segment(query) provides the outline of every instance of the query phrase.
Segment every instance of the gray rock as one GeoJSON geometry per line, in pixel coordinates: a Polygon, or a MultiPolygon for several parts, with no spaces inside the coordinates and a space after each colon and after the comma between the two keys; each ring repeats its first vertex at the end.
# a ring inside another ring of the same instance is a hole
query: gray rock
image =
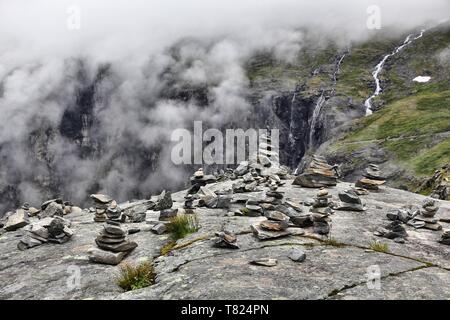
{"type": "Polygon", "coordinates": [[[173,201],[170,192],[164,190],[158,197],[158,199],[153,209],[153,210],[158,211],[164,210],[172,208],[173,204],[173,201]]]}
{"type": "Polygon", "coordinates": [[[232,233],[227,231],[223,231],[221,232],[217,232],[215,233],[216,237],[216,239],[214,239],[214,246],[217,247],[222,248],[239,249],[239,247],[237,244],[237,237],[232,233]]]}
{"type": "Polygon", "coordinates": [[[289,255],[289,257],[292,261],[299,262],[304,262],[306,259],[306,253],[303,251],[299,249],[293,249],[289,255]]]}
{"type": "Polygon", "coordinates": [[[108,204],[112,202],[113,200],[112,198],[106,195],[100,194],[92,194],[91,193],[90,198],[94,200],[94,202],[102,204],[108,204]]]}
{"type": "Polygon", "coordinates": [[[258,259],[250,261],[251,264],[255,265],[268,267],[272,267],[276,266],[278,262],[277,259],[267,258],[260,258],[262,259],[258,259]]]}
{"type": "Polygon", "coordinates": [[[167,231],[167,227],[166,224],[160,223],[156,223],[150,230],[156,234],[160,235],[166,232],[167,231]]]}
{"type": "Polygon", "coordinates": [[[58,216],[62,217],[64,214],[63,208],[62,204],[60,204],[56,202],[51,202],[46,205],[44,210],[41,211],[41,213],[39,213],[39,217],[41,218],[58,216]]]}
{"type": "Polygon", "coordinates": [[[120,263],[128,253],[129,252],[116,252],[118,253],[102,250],[97,248],[93,248],[89,250],[88,255],[89,260],[92,262],[103,264],[112,265],[116,265],[120,263]]]}
{"type": "Polygon", "coordinates": [[[275,239],[288,236],[291,235],[291,232],[287,230],[279,231],[271,231],[265,230],[258,225],[251,225],[251,229],[254,235],[260,240],[268,240],[275,239]]]}
{"type": "Polygon", "coordinates": [[[348,190],[344,192],[340,192],[338,195],[340,200],[345,203],[356,204],[362,205],[360,204],[362,204],[361,200],[355,192],[351,190],[348,190]]]}
{"type": "Polygon", "coordinates": [[[168,221],[173,218],[177,216],[178,212],[178,210],[176,209],[165,209],[167,210],[163,210],[160,212],[159,219],[161,221],[168,221]]]}
{"type": "Polygon", "coordinates": [[[13,214],[9,216],[7,221],[5,225],[4,224],[4,229],[7,231],[13,231],[21,228],[29,224],[29,220],[26,212],[22,209],[18,209],[13,214]]]}

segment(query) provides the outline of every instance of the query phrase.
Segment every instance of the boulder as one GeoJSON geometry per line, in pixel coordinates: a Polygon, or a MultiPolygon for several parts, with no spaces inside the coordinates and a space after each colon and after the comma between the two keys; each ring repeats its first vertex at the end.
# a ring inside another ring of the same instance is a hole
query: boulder
{"type": "Polygon", "coordinates": [[[18,209],[13,214],[9,216],[7,221],[5,225],[4,224],[4,229],[7,231],[13,231],[21,228],[29,224],[29,220],[26,212],[22,209],[18,209]]]}

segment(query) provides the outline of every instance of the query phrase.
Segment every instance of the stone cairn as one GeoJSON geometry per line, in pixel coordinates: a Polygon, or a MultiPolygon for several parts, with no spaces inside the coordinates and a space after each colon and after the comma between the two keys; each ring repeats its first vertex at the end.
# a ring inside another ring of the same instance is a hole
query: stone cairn
{"type": "Polygon", "coordinates": [[[324,158],[320,156],[314,155],[309,165],[303,173],[297,176],[292,185],[298,185],[303,187],[314,188],[328,187],[337,185],[337,170],[336,166],[330,166],[324,158]]]}
{"type": "Polygon", "coordinates": [[[366,168],[365,172],[362,179],[358,180],[354,185],[358,188],[363,188],[369,190],[378,190],[381,185],[385,184],[386,180],[386,179],[381,172],[378,166],[374,164],[370,164],[368,168],[366,168]]]}
{"type": "Polygon", "coordinates": [[[387,218],[393,221],[398,221],[404,223],[417,229],[423,228],[435,231],[438,231],[442,229],[442,225],[434,217],[437,212],[439,208],[436,200],[428,198],[423,201],[421,209],[416,206],[408,206],[392,211],[387,214],[387,218]]]}
{"type": "Polygon", "coordinates": [[[18,250],[24,250],[41,245],[45,243],[50,243],[61,244],[65,243],[70,240],[74,232],[69,228],[71,224],[70,221],[58,216],[53,217],[46,217],[40,220],[25,227],[24,229],[26,233],[24,237],[20,241],[18,244],[18,250]]]}
{"type": "Polygon", "coordinates": [[[122,261],[124,257],[137,247],[137,243],[127,240],[125,231],[120,226],[120,222],[111,221],[107,221],[102,230],[96,238],[95,242],[98,248],[92,248],[89,252],[89,259],[93,262],[105,264],[116,265],[122,261]]]}
{"type": "Polygon", "coordinates": [[[320,235],[329,235],[331,228],[331,220],[329,216],[334,212],[330,207],[331,203],[328,201],[333,197],[328,194],[328,190],[323,188],[317,194],[314,200],[314,202],[310,211],[312,218],[314,232],[320,235]]]}
{"type": "Polygon", "coordinates": [[[214,246],[215,246],[219,248],[240,249],[237,243],[237,238],[233,233],[223,230],[225,231],[217,232],[215,233],[216,237],[214,240],[214,246]]]}
{"type": "Polygon", "coordinates": [[[340,203],[335,209],[337,210],[354,211],[362,211],[366,210],[360,198],[355,190],[347,190],[343,192],[340,192],[338,195],[341,202],[340,203]]]}
{"type": "Polygon", "coordinates": [[[122,214],[121,208],[117,205],[117,202],[110,197],[106,195],[100,194],[93,194],[89,197],[93,200],[95,209],[94,210],[95,214],[94,219],[95,222],[104,222],[108,221],[121,222],[125,222],[126,216],[122,214]]]}
{"type": "Polygon", "coordinates": [[[450,229],[445,229],[443,232],[443,233],[439,242],[446,245],[450,245],[450,229]]]}

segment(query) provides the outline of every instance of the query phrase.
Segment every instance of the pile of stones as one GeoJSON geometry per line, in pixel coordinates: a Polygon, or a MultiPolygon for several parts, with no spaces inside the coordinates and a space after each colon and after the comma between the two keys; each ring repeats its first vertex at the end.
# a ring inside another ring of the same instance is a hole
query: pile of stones
{"type": "Polygon", "coordinates": [[[442,226],[434,216],[439,209],[439,207],[436,200],[428,198],[423,201],[421,209],[415,206],[409,206],[398,209],[387,214],[388,219],[401,222],[418,229],[422,228],[437,231],[441,230],[442,226]]]}
{"type": "Polygon", "coordinates": [[[98,248],[93,248],[89,250],[89,260],[93,262],[105,264],[116,265],[122,261],[124,257],[137,247],[137,243],[127,240],[125,231],[120,227],[120,223],[112,221],[107,221],[103,229],[96,238],[95,241],[98,248]]]}
{"type": "Polygon", "coordinates": [[[145,221],[147,213],[147,210],[151,210],[155,205],[154,201],[148,200],[139,201],[119,204],[119,208],[130,223],[139,223],[145,221]]]}
{"type": "Polygon", "coordinates": [[[239,249],[239,247],[237,243],[237,238],[233,233],[223,230],[225,231],[217,232],[215,233],[216,237],[214,240],[214,246],[220,248],[239,249]]]}
{"type": "Polygon", "coordinates": [[[442,236],[439,242],[446,245],[450,245],[450,229],[445,229],[443,232],[442,236]]]}
{"type": "Polygon", "coordinates": [[[333,206],[332,202],[328,201],[333,197],[328,194],[328,189],[320,189],[315,198],[311,209],[310,210],[313,226],[314,232],[320,235],[326,235],[330,233],[331,225],[331,220],[330,215],[333,214],[333,209],[329,206],[333,206]]]}
{"type": "Polygon", "coordinates": [[[398,220],[390,222],[387,226],[378,228],[374,233],[374,235],[381,237],[382,237],[393,240],[398,243],[404,243],[406,238],[408,237],[408,235],[405,228],[402,226],[402,222],[398,220]]]}
{"type": "Polygon", "coordinates": [[[314,155],[309,165],[303,173],[297,176],[292,185],[298,185],[303,187],[314,188],[328,187],[337,185],[337,167],[329,165],[325,159],[320,156],[314,155]]]}
{"type": "Polygon", "coordinates": [[[191,184],[191,188],[188,190],[188,194],[193,194],[197,193],[200,189],[200,187],[205,186],[208,184],[213,183],[217,181],[217,178],[213,175],[208,175],[204,174],[203,168],[199,168],[190,179],[191,184]]]}
{"type": "Polygon", "coordinates": [[[366,168],[365,172],[362,179],[358,180],[354,185],[358,188],[363,188],[369,190],[378,190],[381,185],[385,184],[386,180],[386,179],[381,172],[378,166],[374,164],[370,164],[368,168],[366,168]]]}
{"type": "Polygon", "coordinates": [[[93,200],[95,209],[94,210],[95,215],[93,221],[98,222],[114,221],[117,222],[125,222],[126,216],[122,214],[122,210],[118,207],[117,202],[110,197],[106,195],[100,194],[93,194],[89,196],[93,200]]]}
{"type": "Polygon", "coordinates": [[[70,221],[58,216],[53,217],[47,217],[42,219],[35,223],[29,225],[24,228],[26,235],[22,238],[18,244],[18,250],[24,250],[41,245],[45,243],[52,243],[61,244],[65,243],[70,240],[73,235],[73,231],[69,228],[71,224],[70,221]]]}
{"type": "Polygon", "coordinates": [[[49,218],[57,216],[62,217],[68,214],[75,212],[82,212],[81,208],[74,206],[69,202],[65,202],[61,199],[54,199],[43,202],[40,209],[32,207],[27,203],[24,203],[20,208],[13,212],[7,212],[0,222],[0,227],[3,227],[3,231],[14,231],[22,228],[26,226],[30,223],[30,218],[36,217],[40,219],[49,218]]]}
{"type": "Polygon", "coordinates": [[[354,211],[364,211],[365,209],[364,205],[363,205],[361,200],[355,190],[347,190],[343,192],[340,192],[338,195],[341,202],[340,203],[335,209],[337,210],[354,211]]]}

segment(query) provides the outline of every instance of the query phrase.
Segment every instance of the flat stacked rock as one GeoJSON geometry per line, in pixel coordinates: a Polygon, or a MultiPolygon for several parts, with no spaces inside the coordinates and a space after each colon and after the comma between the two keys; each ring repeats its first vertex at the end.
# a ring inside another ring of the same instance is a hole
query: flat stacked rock
{"type": "Polygon", "coordinates": [[[356,182],[355,185],[357,188],[361,188],[369,190],[378,190],[381,185],[385,184],[386,180],[386,179],[382,174],[378,166],[374,164],[370,164],[363,175],[364,177],[356,182]]]}
{"type": "Polygon", "coordinates": [[[94,248],[89,251],[89,260],[98,263],[116,265],[122,261],[124,257],[137,247],[137,243],[127,240],[125,231],[121,228],[119,223],[111,221],[108,221],[104,226],[103,230],[100,233],[95,240],[96,244],[98,248],[94,248]]]}
{"type": "Polygon", "coordinates": [[[216,239],[214,239],[214,246],[220,248],[240,249],[239,248],[237,244],[237,237],[232,233],[228,231],[220,231],[222,232],[217,232],[215,233],[216,237],[216,239]]]}
{"type": "Polygon", "coordinates": [[[328,217],[334,212],[329,206],[332,204],[328,201],[333,197],[328,194],[328,189],[321,189],[317,194],[314,200],[314,202],[310,211],[313,224],[314,232],[321,235],[325,235],[329,234],[331,227],[331,219],[328,217]]]}
{"type": "Polygon", "coordinates": [[[71,224],[70,221],[58,216],[53,217],[47,217],[42,219],[35,223],[31,224],[24,228],[26,232],[25,236],[22,238],[18,244],[18,250],[24,250],[41,245],[45,243],[50,243],[61,244],[65,243],[70,240],[74,232],[69,228],[71,224]]]}
{"type": "Polygon", "coordinates": [[[256,225],[251,225],[251,229],[254,235],[260,240],[269,240],[287,236],[291,235],[291,232],[286,229],[289,227],[289,217],[280,212],[273,211],[267,213],[266,216],[267,219],[256,225]]]}
{"type": "Polygon", "coordinates": [[[446,245],[450,245],[450,229],[445,229],[443,232],[442,236],[439,242],[446,245]]]}
{"type": "Polygon", "coordinates": [[[112,203],[113,199],[106,195],[98,194],[91,194],[90,197],[93,201],[94,202],[95,212],[94,221],[97,222],[105,222],[108,218],[106,214],[106,212],[110,204],[112,203]]]}
{"type": "Polygon", "coordinates": [[[303,187],[314,188],[319,188],[323,187],[336,186],[338,177],[336,172],[335,167],[331,166],[326,162],[325,158],[318,156],[314,155],[310,163],[305,172],[296,177],[292,185],[299,185],[303,187]]]}
{"type": "Polygon", "coordinates": [[[23,209],[19,209],[14,212],[14,213],[10,212],[6,214],[7,218],[4,228],[5,231],[14,231],[18,229],[22,228],[29,224],[29,219],[27,214],[25,210],[23,209]]]}
{"type": "Polygon", "coordinates": [[[402,222],[400,221],[394,221],[389,224],[383,228],[378,228],[374,233],[374,235],[381,237],[388,238],[386,239],[391,239],[399,243],[404,243],[405,240],[408,236],[406,229],[402,226],[402,222]]]}
{"type": "Polygon", "coordinates": [[[434,218],[436,214],[439,209],[439,204],[437,200],[430,198],[426,198],[422,204],[422,208],[418,212],[419,214],[414,215],[411,220],[407,223],[417,228],[423,228],[431,230],[436,231],[442,230],[442,225],[438,221],[438,219],[434,218]]]}
{"type": "Polygon", "coordinates": [[[204,174],[203,168],[200,168],[200,169],[196,171],[192,177],[190,178],[191,186],[187,193],[190,194],[194,194],[196,193],[201,189],[199,188],[208,184],[213,183],[217,181],[217,178],[213,175],[208,175],[204,174]]]}
{"type": "Polygon", "coordinates": [[[147,211],[153,209],[155,204],[153,201],[149,200],[144,200],[140,201],[132,202],[120,204],[119,207],[121,210],[124,216],[126,216],[128,220],[132,223],[139,223],[145,221],[147,213],[147,211]]]}
{"type": "Polygon", "coordinates": [[[336,210],[355,211],[364,211],[365,209],[360,198],[354,190],[347,190],[343,192],[340,192],[338,195],[341,202],[336,208],[336,210]]]}

